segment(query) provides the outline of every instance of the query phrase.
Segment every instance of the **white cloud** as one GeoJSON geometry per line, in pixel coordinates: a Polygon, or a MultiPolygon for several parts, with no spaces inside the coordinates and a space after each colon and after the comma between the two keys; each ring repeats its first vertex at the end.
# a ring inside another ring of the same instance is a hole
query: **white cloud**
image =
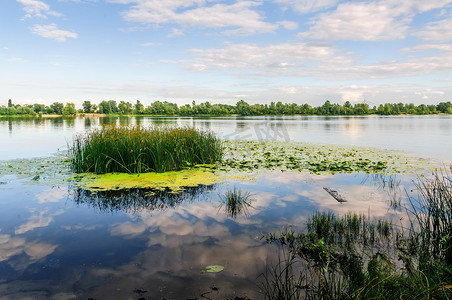
{"type": "Polygon", "coordinates": [[[272,70],[274,72],[289,71],[295,68],[305,68],[304,63],[310,63],[313,61],[329,61],[334,58],[339,59],[343,62],[348,61],[346,57],[338,53],[331,45],[324,43],[289,43],[277,44],[261,47],[255,44],[231,44],[222,49],[217,49],[213,48],[204,50],[198,49],[189,50],[199,57],[193,60],[188,63],[190,68],[196,70],[207,70],[215,68],[226,69],[255,70],[261,71],[265,73],[272,70]]]}
{"type": "Polygon", "coordinates": [[[308,32],[299,33],[300,37],[316,39],[335,40],[366,40],[368,41],[402,39],[407,35],[410,19],[403,16],[398,12],[389,6],[374,2],[369,3],[349,2],[340,4],[335,11],[321,14],[313,21],[313,25],[308,32]]]}
{"type": "Polygon", "coordinates": [[[339,90],[338,92],[341,96],[342,101],[344,102],[349,101],[353,103],[355,103],[362,102],[364,98],[364,91],[361,89],[359,89],[351,87],[344,90],[339,90]]]}
{"type": "Polygon", "coordinates": [[[43,242],[34,241],[29,243],[25,244],[24,251],[30,258],[31,262],[34,262],[39,260],[49,255],[54,252],[54,251],[58,246],[59,245],[54,245],[43,242]]]}
{"type": "Polygon", "coordinates": [[[26,13],[25,18],[38,17],[46,18],[47,15],[57,16],[61,16],[62,15],[58,13],[51,10],[50,9],[49,5],[41,1],[35,0],[15,0],[25,6],[23,8],[26,13]]]}
{"type": "Polygon", "coordinates": [[[452,41],[452,18],[439,21],[430,23],[424,28],[419,30],[416,30],[413,35],[423,40],[428,41],[439,42],[443,42],[452,41]]]}
{"type": "Polygon", "coordinates": [[[282,21],[277,23],[282,26],[284,28],[290,30],[294,30],[298,28],[298,23],[290,21],[282,21]]]}
{"type": "Polygon", "coordinates": [[[67,196],[67,190],[62,189],[58,188],[51,188],[37,194],[36,197],[38,201],[38,203],[47,203],[51,202],[53,203],[58,202],[66,196],[67,196]]]}
{"type": "MultiPolygon", "coordinates": [[[[382,0],[370,2],[365,1],[359,2],[348,2],[340,3],[334,11],[323,13],[312,19],[312,25],[308,31],[300,33],[298,37],[326,40],[345,40],[366,41],[389,40],[404,39],[409,32],[411,22],[417,14],[424,13],[431,10],[445,8],[452,0],[425,1],[423,0],[382,0]]],[[[446,32],[450,32],[450,23],[433,24],[429,31],[446,28],[446,32]]],[[[286,2],[293,3],[290,0],[280,0],[280,2],[286,2]]]]}
{"type": "Polygon", "coordinates": [[[353,58],[355,54],[343,51],[326,43],[309,43],[295,42],[260,46],[253,44],[228,44],[225,48],[195,49],[189,51],[197,56],[193,60],[175,61],[170,62],[183,64],[188,70],[202,71],[218,69],[248,75],[267,77],[278,77],[282,76],[298,78],[303,77],[307,78],[311,77],[315,78],[338,81],[383,78],[394,78],[408,76],[421,76],[434,73],[448,72],[452,67],[452,45],[446,44],[438,44],[420,45],[406,49],[402,49],[401,54],[407,56],[398,60],[391,60],[381,61],[369,64],[362,64],[353,58]]]}
{"type": "Polygon", "coordinates": [[[72,32],[59,29],[58,28],[56,24],[44,25],[35,24],[32,29],[32,32],[42,37],[47,38],[54,39],[57,41],[62,42],[66,41],[67,38],[77,38],[79,34],[72,32]]]}
{"type": "Polygon", "coordinates": [[[140,44],[140,46],[145,47],[153,46],[156,44],[151,42],[147,42],[145,43],[140,44]]]}
{"type": "Polygon", "coordinates": [[[39,215],[35,215],[29,218],[28,222],[24,224],[23,224],[15,229],[15,233],[16,235],[25,233],[29,231],[33,230],[37,228],[44,227],[48,226],[53,220],[53,217],[51,216],[44,217],[41,212],[41,214],[39,215]]]}
{"type": "Polygon", "coordinates": [[[337,4],[338,0],[284,0],[276,0],[275,3],[281,4],[285,6],[285,7],[289,7],[296,11],[300,13],[306,13],[315,12],[324,9],[332,7],[337,4]]]}
{"type": "Polygon", "coordinates": [[[181,36],[185,34],[184,33],[183,30],[177,28],[173,28],[171,32],[168,36],[169,37],[181,36]]]}
{"type": "Polygon", "coordinates": [[[452,3],[452,0],[436,0],[432,1],[420,0],[384,0],[380,2],[392,8],[398,13],[403,14],[412,14],[423,13],[431,10],[443,8],[452,3]]]}
{"type": "MultiPolygon", "coordinates": [[[[110,0],[110,2],[125,4],[132,4],[131,8],[123,14],[125,20],[133,22],[138,22],[146,24],[165,24],[172,23],[184,26],[197,26],[202,28],[217,29],[226,29],[223,33],[228,35],[237,34],[247,35],[257,33],[272,32],[280,27],[276,24],[274,24],[263,21],[264,17],[252,8],[259,6],[263,3],[259,1],[238,1],[232,4],[215,4],[207,6],[208,3],[213,1],[193,0],[189,1],[175,0],[110,0]]],[[[286,23],[286,26],[294,26],[286,23]]]]}
{"type": "Polygon", "coordinates": [[[114,225],[111,229],[111,234],[113,235],[117,235],[124,236],[127,238],[132,238],[137,236],[145,232],[146,228],[145,224],[141,223],[140,223],[124,222],[126,223],[122,223],[114,225]]]}

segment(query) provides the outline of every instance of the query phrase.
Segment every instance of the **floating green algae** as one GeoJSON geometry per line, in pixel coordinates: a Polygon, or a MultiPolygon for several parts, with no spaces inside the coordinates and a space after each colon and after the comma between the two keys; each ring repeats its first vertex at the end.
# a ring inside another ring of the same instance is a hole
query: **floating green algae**
{"type": "Polygon", "coordinates": [[[173,171],[162,173],[144,173],[138,174],[114,173],[98,175],[85,173],[76,184],[86,190],[95,191],[118,190],[126,189],[141,188],[157,190],[168,190],[175,193],[182,191],[185,187],[195,187],[201,185],[210,185],[221,182],[221,178],[209,170],[199,169],[188,169],[180,171],[173,171]]]}

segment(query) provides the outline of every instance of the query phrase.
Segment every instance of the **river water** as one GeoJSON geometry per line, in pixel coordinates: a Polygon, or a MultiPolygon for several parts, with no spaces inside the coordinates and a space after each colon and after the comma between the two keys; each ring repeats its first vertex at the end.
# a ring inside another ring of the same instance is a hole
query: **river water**
{"type": "Polygon", "coordinates": [[[404,150],[421,156],[432,157],[452,162],[452,115],[429,115],[427,116],[391,116],[339,117],[304,116],[247,117],[203,118],[153,118],[149,117],[99,118],[86,118],[26,120],[20,119],[0,120],[0,137],[2,144],[0,151],[0,159],[29,158],[33,157],[46,156],[60,149],[65,149],[74,134],[109,123],[134,124],[139,124],[143,126],[188,126],[212,130],[221,138],[234,139],[262,139],[299,141],[313,143],[365,146],[400,150],[404,150]]]}
{"type": "MultiPolygon", "coordinates": [[[[413,178],[409,176],[371,176],[364,174],[313,175],[304,173],[279,173],[263,173],[254,180],[243,181],[231,178],[220,184],[192,188],[179,195],[159,194],[150,199],[143,191],[129,191],[94,195],[65,186],[47,184],[33,185],[30,180],[0,173],[0,299],[192,299],[206,297],[213,299],[262,299],[259,287],[266,264],[273,261],[277,255],[277,248],[261,240],[262,233],[276,232],[291,224],[299,228],[313,211],[332,211],[338,213],[352,211],[371,213],[373,217],[396,216],[401,212],[389,210],[388,203],[396,197],[404,198],[413,178]],[[221,203],[221,195],[235,187],[252,193],[251,207],[233,216],[221,203]],[[324,191],[322,187],[335,187],[350,201],[343,204],[338,203],[324,191]],[[208,265],[221,265],[225,269],[218,273],[203,272],[208,265]]],[[[59,150],[66,149],[74,134],[109,123],[136,124],[147,126],[190,126],[212,130],[224,139],[263,139],[306,142],[320,144],[342,144],[404,150],[414,155],[446,162],[452,161],[452,116],[418,116],[384,117],[270,117],[248,118],[91,118],[26,120],[20,119],[0,120],[0,158],[3,164],[12,164],[18,158],[48,157],[59,150]]]]}

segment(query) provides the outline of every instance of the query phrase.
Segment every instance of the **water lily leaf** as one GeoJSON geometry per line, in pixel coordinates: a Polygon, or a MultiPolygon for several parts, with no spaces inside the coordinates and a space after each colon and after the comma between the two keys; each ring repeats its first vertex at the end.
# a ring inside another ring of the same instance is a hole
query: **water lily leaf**
{"type": "Polygon", "coordinates": [[[220,265],[210,265],[206,267],[206,272],[215,273],[220,272],[224,270],[224,267],[220,265]]]}

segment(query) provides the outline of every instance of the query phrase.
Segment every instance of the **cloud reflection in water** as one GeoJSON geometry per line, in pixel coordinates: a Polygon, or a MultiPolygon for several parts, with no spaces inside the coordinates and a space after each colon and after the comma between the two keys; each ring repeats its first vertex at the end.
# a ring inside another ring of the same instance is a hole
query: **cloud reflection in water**
{"type": "Polygon", "coordinates": [[[21,224],[15,224],[12,230],[3,230],[0,235],[0,263],[6,264],[17,271],[17,280],[7,279],[7,285],[0,285],[0,293],[10,286],[17,286],[16,291],[39,289],[51,289],[47,295],[75,295],[79,298],[120,299],[135,298],[134,289],[148,290],[145,296],[149,298],[196,298],[214,286],[219,289],[211,298],[232,298],[239,296],[259,299],[263,297],[257,290],[256,283],[268,260],[274,259],[277,253],[273,245],[267,245],[260,238],[261,233],[275,232],[290,224],[302,227],[307,217],[315,210],[328,210],[340,213],[356,210],[376,216],[386,215],[388,211],[386,192],[373,184],[363,181],[364,175],[343,175],[325,176],[296,173],[274,173],[263,174],[255,181],[242,182],[231,180],[225,183],[207,187],[191,188],[179,194],[141,190],[90,193],[82,190],[73,190],[68,194],[57,189],[44,191],[28,203],[31,216],[21,224]],[[247,213],[233,217],[224,210],[219,209],[221,196],[233,186],[253,194],[252,208],[247,213]],[[324,186],[338,189],[350,202],[340,204],[323,190],[324,186]],[[26,282],[21,272],[29,276],[44,276],[46,280],[40,287],[26,282]],[[225,266],[224,271],[216,274],[201,274],[201,270],[212,264],[225,266]],[[54,193],[45,197],[44,193],[54,193]]]}

